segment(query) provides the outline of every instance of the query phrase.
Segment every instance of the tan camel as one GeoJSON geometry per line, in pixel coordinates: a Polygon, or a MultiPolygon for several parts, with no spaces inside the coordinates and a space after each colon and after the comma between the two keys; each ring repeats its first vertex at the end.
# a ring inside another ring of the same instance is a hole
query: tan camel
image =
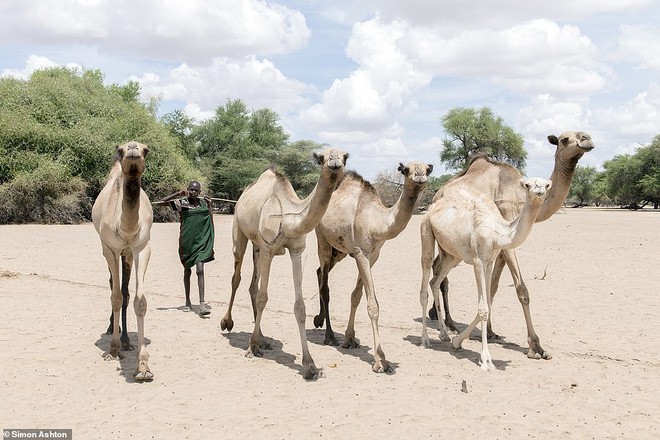
{"type": "MultiPolygon", "coordinates": [[[[476,157],[465,171],[454,178],[472,189],[492,198],[505,219],[512,220],[518,215],[526,197],[517,183],[521,176],[518,170],[507,164],[490,162],[484,155],[476,157]]],[[[554,167],[550,177],[553,183],[535,221],[542,222],[551,217],[563,204],[568,194],[574,172],[580,158],[594,148],[590,135],[584,132],[564,132],[559,137],[549,134],[548,139],[551,144],[556,146],[554,167]]],[[[529,304],[529,292],[522,277],[514,248],[501,251],[494,265],[492,278],[491,295],[496,294],[502,271],[506,263],[512,276],[519,301],[523,309],[528,335],[528,357],[550,359],[552,355],[543,349],[533,326],[529,304]]],[[[442,291],[446,326],[455,332],[457,330],[449,312],[448,297],[448,279],[437,278],[437,270],[434,268],[434,276],[431,281],[431,289],[438,289],[439,280],[443,280],[439,287],[442,291]]],[[[492,330],[489,316],[488,327],[488,338],[500,338],[492,330]]],[[[447,188],[438,192],[434,198],[435,202],[451,189],[447,188]]],[[[433,320],[438,317],[435,306],[428,312],[433,320]]]]}
{"type": "Polygon", "coordinates": [[[139,381],[152,381],[153,377],[148,365],[149,356],[145,348],[144,339],[144,319],[147,309],[147,301],[142,287],[151,252],[150,243],[150,231],[153,220],[152,208],[148,197],[141,187],[141,177],[145,169],[145,159],[149,150],[146,145],[132,141],[117,147],[113,160],[113,165],[106,183],[95,201],[92,210],[92,220],[101,240],[103,254],[106,260],[110,273],[112,316],[112,336],[109,354],[113,357],[123,357],[120,351],[119,316],[122,308],[122,333],[121,338],[123,349],[130,349],[126,320],[126,309],[129,297],[128,284],[132,265],[135,264],[136,280],[134,308],[137,317],[138,341],[137,365],[133,377],[139,381]],[[120,260],[121,260],[123,279],[120,283],[120,260]]]}
{"type": "Polygon", "coordinates": [[[374,339],[374,372],[391,372],[392,368],[386,360],[381,345],[378,327],[379,308],[375,292],[371,269],[378,259],[382,247],[385,242],[396,237],[406,226],[411,218],[414,206],[427,181],[428,175],[432,172],[433,166],[418,162],[411,162],[404,166],[401,162],[398,169],[405,177],[403,190],[396,204],[389,208],[385,207],[372,185],[357,174],[352,172],[348,173],[332,196],[328,210],[316,228],[320,266],[317,270],[320,295],[320,312],[314,319],[315,326],[320,328],[325,320],[326,325],[325,344],[339,345],[330,323],[328,276],[333,267],[348,254],[355,259],[359,273],[356,285],[351,295],[351,310],[343,348],[355,348],[359,346],[355,336],[354,326],[356,310],[360,302],[364,285],[368,304],[367,308],[372,327],[374,339]]]}
{"type": "MultiPolygon", "coordinates": [[[[473,266],[476,280],[478,297],[478,313],[470,325],[459,335],[453,338],[452,345],[457,349],[481,320],[482,325],[482,342],[481,367],[486,370],[495,369],[488,349],[486,328],[491,306],[491,277],[494,263],[501,249],[512,249],[521,245],[526,239],[530,232],[548,191],[552,185],[551,181],[539,178],[532,178],[527,180],[519,179],[520,186],[525,189],[526,199],[521,212],[512,222],[503,218],[495,202],[490,197],[454,181],[447,184],[447,191],[444,196],[432,204],[421,225],[422,237],[422,280],[420,295],[423,317],[422,344],[426,347],[430,347],[425,314],[428,298],[429,278],[434,265],[434,249],[436,240],[439,248],[437,275],[441,280],[462,261],[473,266]]],[[[446,338],[447,332],[443,321],[439,320],[441,335],[446,338]]],[[[433,293],[435,302],[439,305],[439,295],[437,289],[433,293]]]]}
{"type": "Polygon", "coordinates": [[[234,273],[232,277],[232,292],[227,312],[221,322],[221,329],[231,331],[234,325],[231,315],[235,294],[241,279],[241,267],[248,240],[253,243],[254,270],[250,290],[250,294],[255,315],[255,325],[246,354],[248,357],[261,355],[260,347],[269,347],[261,342],[263,338],[260,326],[262,316],[268,297],[268,286],[271,263],[274,256],[283,254],[288,249],[292,264],[295,295],[294,312],[298,324],[302,347],[303,376],[307,379],[318,377],[318,370],[309,352],[305,330],[306,309],[302,294],[302,268],[301,257],[306,245],[306,234],[313,230],[325,213],[332,194],[337,184],[343,177],[348,154],[335,149],[328,149],[313,156],[321,166],[320,177],[315,188],[309,196],[302,201],[298,198],[288,179],[271,168],[263,172],[257,180],[242,193],[236,204],[233,226],[234,273]]]}

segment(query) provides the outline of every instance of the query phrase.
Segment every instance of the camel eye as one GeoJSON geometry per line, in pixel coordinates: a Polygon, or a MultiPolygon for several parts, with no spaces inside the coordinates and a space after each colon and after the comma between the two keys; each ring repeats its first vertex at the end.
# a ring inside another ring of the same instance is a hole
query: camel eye
{"type": "Polygon", "coordinates": [[[565,137],[561,139],[562,144],[567,145],[568,143],[568,137],[565,137]]]}

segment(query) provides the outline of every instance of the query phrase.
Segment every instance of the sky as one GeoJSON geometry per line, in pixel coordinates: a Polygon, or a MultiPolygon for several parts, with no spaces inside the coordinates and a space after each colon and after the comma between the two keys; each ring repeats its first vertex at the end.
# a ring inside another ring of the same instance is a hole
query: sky
{"type": "Polygon", "coordinates": [[[199,122],[212,117],[217,107],[240,98],[252,111],[266,107],[276,112],[291,141],[308,139],[350,152],[348,167],[371,179],[413,159],[434,164],[436,177],[448,172],[438,158],[445,135],[440,120],[451,108],[489,108],[523,138],[528,153],[526,175],[549,177],[555,149],[546,136],[567,131],[587,131],[596,146],[579,163],[602,170],[602,163],[621,154],[632,154],[660,133],[660,1],[656,0],[498,0],[354,0],[298,0],[286,1],[232,0],[3,0],[0,4],[0,75],[26,78],[37,69],[55,66],[102,70],[107,84],[139,81],[143,100],[159,98],[161,114],[180,108],[199,122]]]}

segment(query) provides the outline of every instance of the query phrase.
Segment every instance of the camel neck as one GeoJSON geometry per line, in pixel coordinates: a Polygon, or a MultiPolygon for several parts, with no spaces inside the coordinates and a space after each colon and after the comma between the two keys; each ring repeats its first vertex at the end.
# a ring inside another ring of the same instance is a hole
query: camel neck
{"type": "Polygon", "coordinates": [[[139,224],[139,215],[141,188],[141,181],[140,177],[128,177],[124,176],[123,187],[122,207],[121,212],[121,231],[129,236],[137,232],[139,224]]]}
{"type": "Polygon", "coordinates": [[[413,210],[422,188],[418,186],[409,187],[404,184],[403,190],[398,200],[392,207],[388,208],[389,215],[388,218],[389,219],[385,233],[385,235],[388,239],[396,237],[406,227],[412,216],[413,210]]]}
{"type": "Polygon", "coordinates": [[[557,158],[550,179],[553,182],[545,200],[541,206],[537,217],[535,221],[540,222],[544,221],[551,217],[557,210],[561,208],[567,197],[569,192],[572,179],[580,157],[576,157],[564,162],[557,158]]]}

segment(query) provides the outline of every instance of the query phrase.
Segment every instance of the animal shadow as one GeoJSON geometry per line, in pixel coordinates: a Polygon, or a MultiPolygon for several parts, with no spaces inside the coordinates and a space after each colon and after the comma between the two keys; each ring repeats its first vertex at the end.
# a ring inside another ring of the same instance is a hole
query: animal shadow
{"type": "MultiPolygon", "coordinates": [[[[426,322],[432,324],[427,327],[431,346],[430,349],[448,353],[460,360],[466,359],[479,366],[481,357],[481,353],[464,347],[465,343],[464,340],[461,348],[455,349],[450,341],[441,341],[438,336],[437,320],[429,320],[426,322]]],[[[509,349],[526,354],[527,350],[518,344],[505,341],[503,337],[496,339],[489,339],[488,344],[497,344],[509,349]]],[[[421,336],[413,335],[408,335],[402,339],[414,345],[421,347],[421,336]]],[[[466,339],[481,343],[481,329],[475,328],[466,339]]],[[[498,370],[505,370],[511,361],[504,361],[493,359],[493,363],[498,370]]],[[[455,322],[458,333],[464,331],[469,325],[455,322]]],[[[415,321],[421,323],[421,318],[416,318],[415,321]]]]}
{"type": "MultiPolygon", "coordinates": [[[[102,333],[99,338],[94,344],[102,351],[101,356],[107,361],[118,359],[119,363],[118,372],[129,383],[143,383],[143,381],[136,381],[133,376],[137,363],[136,357],[137,355],[137,347],[138,333],[129,331],[128,334],[130,341],[134,348],[133,350],[121,350],[119,358],[114,358],[109,354],[110,344],[112,338],[112,334],[102,333]]],[[[148,337],[144,337],[145,347],[149,345],[151,341],[148,337]]]]}
{"type": "MultiPolygon", "coordinates": [[[[306,335],[308,342],[316,345],[333,347],[343,354],[352,356],[371,366],[374,364],[375,360],[372,354],[369,353],[372,347],[362,344],[358,338],[359,347],[355,348],[345,348],[341,345],[345,339],[345,335],[336,331],[335,330],[335,335],[340,344],[336,346],[325,344],[325,329],[321,328],[316,329],[306,329],[306,335]]],[[[394,372],[398,364],[389,360],[387,361],[394,372]]]]}
{"type": "MultiPolygon", "coordinates": [[[[301,364],[296,362],[296,356],[283,350],[283,345],[281,341],[268,337],[262,338],[269,344],[269,348],[261,348],[261,358],[272,360],[281,365],[296,371],[301,375],[304,375],[304,369],[301,364]]],[[[229,343],[233,347],[246,352],[249,345],[252,332],[222,332],[221,334],[229,343]]],[[[319,377],[321,376],[321,372],[319,372],[319,377]]]]}

